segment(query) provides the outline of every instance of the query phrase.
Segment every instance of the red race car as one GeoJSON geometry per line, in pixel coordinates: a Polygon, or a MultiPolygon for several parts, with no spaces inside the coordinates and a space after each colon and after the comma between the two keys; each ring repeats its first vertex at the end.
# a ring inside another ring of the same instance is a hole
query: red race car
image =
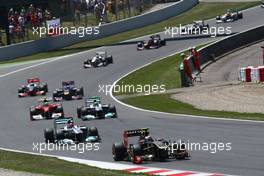
{"type": "Polygon", "coordinates": [[[47,83],[41,83],[39,78],[30,78],[32,79],[28,79],[27,82],[29,84],[25,85],[27,86],[23,85],[18,89],[18,97],[25,97],[30,96],[45,95],[47,91],[48,93],[48,88],[47,83]]]}
{"type": "Polygon", "coordinates": [[[60,118],[64,117],[64,113],[62,105],[58,103],[50,103],[48,102],[52,100],[52,98],[48,99],[49,98],[43,98],[39,100],[44,103],[38,104],[40,105],[30,107],[30,119],[31,121],[36,120],[49,119],[60,118]]]}

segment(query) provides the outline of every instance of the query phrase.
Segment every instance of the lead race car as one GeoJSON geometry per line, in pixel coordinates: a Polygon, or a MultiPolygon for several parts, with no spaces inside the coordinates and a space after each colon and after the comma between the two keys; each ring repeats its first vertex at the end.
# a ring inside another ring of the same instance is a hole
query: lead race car
{"type": "Polygon", "coordinates": [[[113,159],[116,161],[131,161],[135,164],[140,164],[145,161],[165,161],[168,159],[176,159],[180,160],[187,159],[191,156],[190,155],[186,148],[185,150],[185,146],[180,147],[180,143],[171,143],[163,139],[156,139],[150,136],[149,133],[149,129],[147,128],[140,128],[142,129],[128,130],[124,131],[123,136],[123,142],[117,142],[112,145],[112,151],[113,159]],[[137,135],[139,138],[138,142],[135,144],[129,144],[128,139],[128,138],[132,137],[136,137],[137,135]]]}
{"type": "Polygon", "coordinates": [[[239,10],[234,10],[231,9],[227,10],[225,14],[221,16],[217,16],[216,19],[216,23],[228,22],[232,22],[243,18],[243,13],[238,11],[239,10]]]}
{"type": "Polygon", "coordinates": [[[39,102],[43,102],[41,104],[34,106],[30,107],[30,119],[31,121],[36,120],[49,119],[60,118],[64,117],[64,111],[62,105],[63,104],[53,103],[48,103],[53,100],[50,98],[44,97],[40,99],[39,102]]]}
{"type": "Polygon", "coordinates": [[[71,100],[82,99],[84,94],[83,87],[77,88],[75,86],[75,82],[73,81],[63,81],[62,84],[62,88],[56,89],[53,93],[53,99],[54,101],[71,100]]]}
{"type": "Polygon", "coordinates": [[[18,97],[25,97],[30,96],[45,95],[48,91],[48,87],[47,83],[41,83],[39,78],[32,78],[27,80],[27,85],[22,85],[18,90],[18,97]]]}
{"type": "Polygon", "coordinates": [[[117,114],[115,106],[114,106],[107,104],[102,104],[101,101],[100,97],[94,96],[92,97],[88,97],[84,98],[85,104],[84,106],[81,106],[77,108],[77,116],[83,120],[101,119],[112,118],[117,118],[117,114]]]}
{"type": "Polygon", "coordinates": [[[99,51],[101,52],[96,52],[95,56],[92,57],[84,61],[83,66],[85,68],[97,67],[106,66],[109,64],[113,64],[113,59],[112,55],[108,55],[106,51],[99,51]]]}
{"type": "Polygon", "coordinates": [[[165,39],[161,39],[160,35],[152,35],[148,41],[142,41],[137,43],[137,50],[138,50],[141,51],[139,50],[150,49],[156,49],[166,45],[166,41],[165,39]]]}
{"type": "Polygon", "coordinates": [[[54,127],[52,128],[47,128],[44,130],[44,134],[45,142],[47,143],[68,144],[88,143],[95,142],[100,142],[101,140],[98,131],[96,127],[90,127],[75,125],[72,117],[69,117],[65,118],[60,118],[54,119],[54,127]],[[60,126],[63,125],[63,127],[60,126]]]}

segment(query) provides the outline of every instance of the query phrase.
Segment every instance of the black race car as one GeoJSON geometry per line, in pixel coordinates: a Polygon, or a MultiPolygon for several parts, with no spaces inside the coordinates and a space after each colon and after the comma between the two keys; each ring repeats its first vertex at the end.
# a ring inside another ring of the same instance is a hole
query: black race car
{"type": "Polygon", "coordinates": [[[44,130],[44,134],[45,142],[48,143],[66,144],[87,143],[96,142],[100,142],[101,139],[99,135],[98,131],[96,127],[90,127],[75,125],[72,117],[69,117],[65,118],[60,118],[54,119],[54,128],[47,128],[44,130]],[[64,127],[58,127],[58,125],[64,125],[64,127]]]}
{"type": "Polygon", "coordinates": [[[204,30],[205,31],[209,31],[209,24],[205,24],[204,20],[200,20],[202,21],[195,21],[191,24],[187,25],[183,27],[181,33],[182,35],[195,34],[202,34],[204,30]]]}
{"type": "Polygon", "coordinates": [[[229,9],[225,14],[221,16],[217,16],[216,19],[216,23],[228,22],[232,22],[243,18],[243,13],[236,10],[229,9]]]}
{"type": "Polygon", "coordinates": [[[48,93],[48,87],[47,83],[41,83],[39,78],[32,78],[27,80],[27,85],[22,85],[18,90],[18,97],[25,97],[30,96],[45,95],[47,91],[48,93]]]}
{"type": "Polygon", "coordinates": [[[90,58],[85,61],[84,60],[83,67],[86,68],[97,67],[106,66],[113,63],[113,59],[112,55],[108,55],[106,51],[102,51],[100,52],[96,52],[95,56],[94,56],[90,58]]]}
{"type": "Polygon", "coordinates": [[[111,118],[117,118],[117,114],[115,106],[114,106],[107,104],[101,104],[101,102],[100,97],[94,96],[93,97],[88,97],[83,99],[85,100],[85,105],[77,108],[77,112],[78,118],[80,118],[83,120],[104,119],[111,118]]]}
{"type": "Polygon", "coordinates": [[[69,100],[82,99],[82,98],[84,94],[83,87],[79,88],[76,88],[75,85],[74,81],[63,81],[62,84],[62,88],[58,89],[56,89],[53,93],[53,99],[54,101],[69,100]]]}
{"type": "Polygon", "coordinates": [[[142,41],[137,43],[137,50],[152,49],[156,49],[166,45],[166,40],[164,39],[162,40],[160,36],[161,35],[152,35],[148,41],[142,41]]]}
{"type": "Polygon", "coordinates": [[[123,142],[119,143],[114,143],[112,146],[112,151],[113,159],[116,161],[131,161],[136,164],[140,164],[144,161],[165,161],[168,159],[177,159],[181,160],[183,159],[187,159],[191,156],[185,148],[185,146],[175,142],[171,143],[163,139],[154,139],[153,137],[149,136],[149,129],[147,128],[140,128],[142,129],[128,130],[124,131],[123,138],[123,142]],[[136,137],[134,136],[139,136],[139,141],[135,144],[129,144],[128,142],[128,138],[131,137],[136,137]]]}

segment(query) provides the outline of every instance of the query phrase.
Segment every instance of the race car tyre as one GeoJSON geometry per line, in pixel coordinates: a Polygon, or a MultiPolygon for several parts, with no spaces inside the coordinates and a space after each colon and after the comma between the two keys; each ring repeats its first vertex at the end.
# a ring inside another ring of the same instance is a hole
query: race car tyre
{"type": "Polygon", "coordinates": [[[50,128],[46,128],[44,131],[44,136],[46,144],[47,143],[54,143],[55,141],[54,130],[50,128]]]}
{"type": "Polygon", "coordinates": [[[107,61],[109,64],[113,64],[113,58],[114,57],[110,56],[107,61]]]}
{"type": "Polygon", "coordinates": [[[142,151],[140,145],[138,144],[133,144],[135,145],[131,145],[130,148],[131,153],[132,157],[139,156],[143,155],[142,154],[142,151]]]}
{"type": "Polygon", "coordinates": [[[62,105],[58,105],[56,111],[54,112],[59,113],[61,113],[63,118],[64,116],[64,111],[62,105]]]}
{"type": "Polygon", "coordinates": [[[56,133],[56,139],[59,140],[63,140],[64,138],[64,134],[63,130],[58,129],[56,133]]]}
{"type": "Polygon", "coordinates": [[[44,86],[44,91],[47,92],[48,92],[48,85],[46,83],[44,86]]]}
{"type": "Polygon", "coordinates": [[[33,107],[31,107],[30,110],[30,120],[32,121],[36,120],[32,117],[35,115],[36,115],[36,109],[33,107]]]}
{"type": "Polygon", "coordinates": [[[98,131],[96,127],[93,126],[89,128],[89,134],[92,136],[99,136],[99,135],[98,131]]]}
{"type": "Polygon", "coordinates": [[[127,152],[125,146],[124,147],[123,143],[117,143],[117,142],[113,144],[112,147],[112,151],[113,159],[116,161],[123,161],[127,155],[127,152]]]}
{"type": "Polygon", "coordinates": [[[82,86],[79,90],[79,94],[82,96],[84,96],[84,91],[82,86]]]}
{"type": "Polygon", "coordinates": [[[54,101],[56,101],[56,99],[54,98],[58,97],[57,91],[54,91],[53,93],[53,97],[52,95],[54,101]]]}
{"type": "Polygon", "coordinates": [[[111,105],[109,108],[109,112],[114,113],[116,114],[112,117],[117,118],[117,114],[115,106],[111,105]]]}
{"type": "Polygon", "coordinates": [[[164,39],[165,40],[161,40],[160,44],[162,45],[160,46],[165,46],[166,44],[166,40],[164,39]]]}
{"type": "Polygon", "coordinates": [[[82,107],[77,107],[77,117],[80,118],[81,118],[82,114],[82,107]]]}
{"type": "Polygon", "coordinates": [[[243,13],[239,12],[238,15],[238,19],[242,19],[243,17],[243,13]]]}

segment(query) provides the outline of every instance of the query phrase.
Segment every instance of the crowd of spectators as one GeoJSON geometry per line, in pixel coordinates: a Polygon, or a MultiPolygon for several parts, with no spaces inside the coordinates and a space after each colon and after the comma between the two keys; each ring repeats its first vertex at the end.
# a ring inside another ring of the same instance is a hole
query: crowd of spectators
{"type": "Polygon", "coordinates": [[[42,8],[37,8],[32,4],[27,8],[23,7],[18,9],[11,8],[8,13],[9,31],[9,33],[12,41],[13,40],[17,39],[19,41],[23,41],[25,40],[26,30],[30,28],[44,26],[46,20],[50,20],[52,17],[51,12],[47,9],[43,10],[42,8]]]}

